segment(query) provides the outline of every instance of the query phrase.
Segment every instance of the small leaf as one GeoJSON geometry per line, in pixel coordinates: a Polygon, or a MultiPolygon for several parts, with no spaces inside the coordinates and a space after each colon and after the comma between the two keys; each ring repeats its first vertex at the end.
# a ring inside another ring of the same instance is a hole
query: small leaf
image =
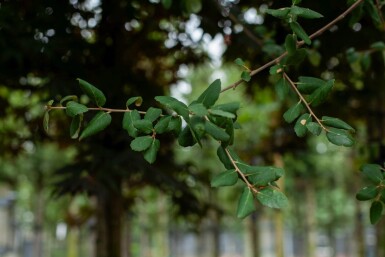
{"type": "Polygon", "coordinates": [[[291,55],[295,53],[297,49],[297,41],[295,35],[288,34],[285,39],[285,46],[286,50],[288,53],[288,55],[291,55]]]}
{"type": "Polygon", "coordinates": [[[83,114],[79,114],[81,115],[77,115],[74,117],[73,118],[70,125],[70,136],[73,140],[74,139],[78,138],[80,131],[81,127],[81,123],[83,119],[83,114]]]}
{"type": "Polygon", "coordinates": [[[154,129],[157,134],[161,134],[167,131],[169,127],[170,122],[172,118],[172,116],[164,116],[158,121],[154,127],[154,129]]]}
{"type": "Polygon", "coordinates": [[[307,99],[309,103],[313,106],[317,106],[326,100],[326,99],[328,95],[332,89],[334,84],[334,80],[329,80],[321,87],[320,87],[313,92],[307,99]]]}
{"type": "Polygon", "coordinates": [[[240,103],[238,102],[232,102],[228,103],[217,105],[213,107],[212,107],[211,111],[214,110],[221,110],[226,112],[230,112],[231,113],[236,114],[237,111],[240,107],[240,103]]]}
{"type": "Polygon", "coordinates": [[[160,141],[158,139],[154,139],[152,142],[152,143],[148,149],[144,152],[144,159],[151,164],[155,162],[159,148],[160,148],[160,141]]]}
{"type": "Polygon", "coordinates": [[[235,184],[238,180],[238,176],[237,172],[233,169],[231,170],[229,170],[222,172],[214,177],[211,181],[211,187],[216,187],[231,186],[235,184]]]}
{"type": "Polygon", "coordinates": [[[385,43],[381,41],[377,41],[379,42],[376,42],[370,45],[371,48],[377,50],[385,50],[385,43]]]}
{"type": "Polygon", "coordinates": [[[304,49],[297,49],[293,54],[288,56],[285,62],[286,65],[297,65],[301,63],[307,56],[307,51],[304,49]]]}
{"type": "Polygon", "coordinates": [[[362,165],[361,169],[360,169],[365,177],[369,180],[375,184],[379,184],[384,178],[384,176],[381,169],[381,166],[376,164],[365,164],[363,165],[362,165]]]}
{"type": "Polygon", "coordinates": [[[256,197],[261,204],[268,207],[272,208],[276,208],[279,209],[284,208],[288,206],[288,200],[286,196],[281,192],[273,189],[274,188],[269,187],[265,187],[256,194],[256,197]]]}
{"type": "Polygon", "coordinates": [[[178,140],[179,145],[185,147],[192,146],[196,144],[197,142],[192,134],[192,132],[189,126],[186,126],[181,132],[179,135],[178,140]]]}
{"type": "Polygon", "coordinates": [[[375,201],[371,204],[370,211],[370,221],[372,225],[376,224],[380,219],[382,215],[383,209],[383,203],[379,201],[375,201]]]}
{"type": "Polygon", "coordinates": [[[305,113],[298,118],[294,127],[295,132],[298,137],[303,137],[306,135],[307,129],[307,124],[312,121],[311,115],[307,113],[305,113]]]}
{"type": "Polygon", "coordinates": [[[102,111],[99,111],[91,120],[84,129],[80,136],[79,140],[81,140],[85,138],[95,134],[103,130],[110,124],[112,119],[110,114],[106,112],[102,111]]]}
{"type": "Polygon", "coordinates": [[[215,104],[219,97],[221,89],[221,81],[218,79],[211,83],[210,85],[199,97],[197,100],[197,102],[201,103],[207,108],[209,108],[215,104]]]}
{"type": "Polygon", "coordinates": [[[89,83],[81,79],[77,79],[79,82],[80,87],[85,94],[98,106],[101,107],[105,104],[106,100],[106,98],[102,91],[97,88],[89,83]]]}
{"type": "Polygon", "coordinates": [[[77,102],[78,101],[78,97],[75,95],[70,95],[63,97],[60,102],[61,105],[67,101],[73,101],[77,102]]]}
{"type": "Polygon", "coordinates": [[[139,120],[133,121],[133,126],[138,130],[146,134],[148,134],[152,132],[153,128],[152,122],[148,120],[146,120],[142,119],[144,120],[139,120]]]}
{"type": "Polygon", "coordinates": [[[314,77],[310,77],[300,76],[299,78],[299,82],[297,83],[297,87],[300,92],[306,94],[310,94],[320,87],[322,87],[326,83],[325,81],[314,77]]]}
{"type": "Polygon", "coordinates": [[[304,108],[302,104],[300,100],[297,104],[291,107],[283,114],[283,118],[284,118],[286,122],[290,123],[294,121],[301,113],[304,109],[304,108]]]}
{"type": "Polygon", "coordinates": [[[236,115],[230,112],[228,112],[220,110],[211,109],[210,111],[209,109],[209,113],[215,116],[217,116],[227,118],[233,119],[237,116],[236,115]]]}
{"type": "Polygon", "coordinates": [[[137,151],[143,151],[149,148],[153,142],[153,138],[150,136],[142,136],[136,138],[132,141],[131,142],[130,146],[132,150],[137,151]]]}
{"type": "Polygon", "coordinates": [[[244,187],[243,191],[239,200],[237,210],[237,217],[242,219],[243,218],[247,217],[250,214],[255,211],[254,198],[252,191],[247,187],[244,187]]]}
{"type": "Polygon", "coordinates": [[[245,63],[244,62],[241,58],[236,58],[238,59],[235,59],[234,63],[238,65],[239,66],[244,67],[245,63]]]}
{"type": "Polygon", "coordinates": [[[337,118],[325,116],[323,116],[322,119],[322,123],[325,125],[330,126],[336,128],[344,129],[353,132],[355,132],[355,129],[345,122],[337,118]]]}
{"type": "Polygon", "coordinates": [[[283,67],[279,64],[273,66],[269,69],[269,73],[272,75],[275,75],[283,72],[283,67]]]}
{"type": "Polygon", "coordinates": [[[245,82],[249,82],[251,80],[251,76],[250,71],[243,71],[241,74],[241,79],[245,81],[245,82]]]}
{"type": "Polygon", "coordinates": [[[268,9],[267,8],[266,13],[271,15],[277,18],[281,18],[282,19],[287,18],[290,11],[290,8],[288,7],[284,7],[286,8],[274,9],[268,9]]]}
{"type": "Polygon", "coordinates": [[[182,121],[180,117],[178,116],[176,117],[172,117],[170,121],[168,126],[167,131],[173,132],[174,134],[178,136],[180,133],[182,129],[182,121]]]}
{"type": "Polygon", "coordinates": [[[322,132],[322,128],[321,127],[318,123],[314,122],[308,122],[306,125],[306,127],[309,131],[310,132],[314,135],[318,136],[322,132]]]}
{"type": "Polygon", "coordinates": [[[66,112],[68,116],[73,117],[79,114],[81,114],[87,112],[88,110],[87,106],[78,103],[73,101],[69,101],[66,105],[66,112]]]}
{"type": "Polygon", "coordinates": [[[142,97],[138,96],[134,97],[132,97],[128,99],[126,103],[126,105],[127,109],[130,105],[135,103],[135,106],[139,107],[139,105],[140,107],[143,101],[142,97]]]}
{"type": "Polygon", "coordinates": [[[151,107],[147,110],[147,111],[144,117],[144,119],[149,121],[152,122],[153,122],[161,115],[162,111],[162,110],[157,108],[151,107]]]}
{"type": "Polygon", "coordinates": [[[307,44],[309,45],[311,44],[311,40],[307,34],[298,22],[294,21],[292,22],[290,22],[290,26],[293,32],[307,44]]]}
{"type": "Polygon", "coordinates": [[[234,168],[231,162],[231,161],[226,153],[225,148],[223,146],[219,146],[217,150],[217,155],[222,163],[226,169],[232,169],[234,168]]]}
{"type": "Polygon", "coordinates": [[[356,199],[362,201],[370,200],[375,198],[379,192],[379,188],[376,186],[372,185],[362,188],[356,195],[356,199]]]}
{"type": "Polygon", "coordinates": [[[284,169],[270,166],[251,166],[247,164],[240,163],[236,164],[241,171],[254,186],[266,186],[270,183],[275,181],[282,177],[284,173],[284,169]]]}
{"type": "Polygon", "coordinates": [[[288,95],[289,91],[289,84],[286,79],[285,80],[282,76],[276,83],[275,86],[275,90],[280,100],[284,100],[287,95],[288,95]]]}
{"type": "Polygon", "coordinates": [[[193,103],[188,107],[190,111],[191,112],[196,115],[201,116],[206,116],[208,113],[208,111],[206,107],[201,103],[200,103],[197,102],[193,103]]]}
{"type": "Polygon", "coordinates": [[[207,133],[215,139],[219,141],[224,142],[228,141],[230,138],[230,136],[221,128],[209,121],[206,121],[205,124],[205,128],[204,128],[207,133]]]}
{"type": "Polygon", "coordinates": [[[48,135],[49,133],[49,111],[46,111],[44,114],[43,122],[43,126],[44,130],[48,135]]]}
{"type": "Polygon", "coordinates": [[[330,128],[327,130],[329,130],[326,134],[328,140],[332,143],[336,145],[341,146],[349,147],[353,146],[355,142],[352,136],[344,130],[334,128],[330,128]]]}
{"type": "Polygon", "coordinates": [[[300,17],[309,19],[322,18],[323,16],[323,15],[310,9],[296,6],[292,6],[290,11],[291,13],[300,17]]]}
{"type": "Polygon", "coordinates": [[[125,112],[124,115],[122,123],[122,127],[126,130],[131,137],[136,137],[138,133],[138,130],[133,126],[133,122],[134,122],[141,119],[139,112],[137,110],[133,110],[129,112],[125,112]]]}
{"type": "Polygon", "coordinates": [[[183,117],[186,122],[190,121],[189,120],[189,111],[187,105],[180,101],[172,97],[166,96],[156,96],[155,99],[157,101],[161,104],[173,110],[178,114],[183,117]]]}

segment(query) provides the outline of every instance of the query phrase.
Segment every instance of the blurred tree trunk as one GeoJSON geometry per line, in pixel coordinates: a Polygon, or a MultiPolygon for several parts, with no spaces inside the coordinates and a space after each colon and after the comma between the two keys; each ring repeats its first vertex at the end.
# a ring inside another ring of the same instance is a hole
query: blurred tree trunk
{"type": "MultiPolygon", "coordinates": [[[[284,219],[283,215],[282,210],[276,210],[274,220],[275,218],[275,239],[276,247],[275,245],[276,252],[276,256],[279,257],[284,257],[284,219]]],[[[274,162],[274,166],[278,167],[283,168],[283,164],[282,155],[278,153],[273,154],[274,162]]],[[[284,192],[284,181],[282,177],[277,183],[281,191],[284,192]]]]}
{"type": "Polygon", "coordinates": [[[313,184],[306,183],[305,186],[306,208],[306,214],[305,218],[306,226],[306,255],[307,257],[311,257],[315,256],[316,244],[317,229],[316,220],[316,201],[314,188],[313,184]]]}
{"type": "Polygon", "coordinates": [[[35,200],[34,221],[34,232],[33,239],[34,237],[33,248],[33,254],[32,256],[36,257],[40,257],[44,256],[43,251],[43,228],[44,212],[44,208],[45,204],[43,190],[43,179],[42,175],[38,170],[37,175],[37,177],[35,186],[36,192],[35,200]]]}
{"type": "Polygon", "coordinates": [[[246,241],[245,250],[245,256],[248,257],[259,257],[260,255],[259,233],[259,228],[258,230],[259,224],[259,219],[258,212],[255,212],[249,217],[245,219],[246,229],[245,227],[246,237],[245,243],[246,241]]]}

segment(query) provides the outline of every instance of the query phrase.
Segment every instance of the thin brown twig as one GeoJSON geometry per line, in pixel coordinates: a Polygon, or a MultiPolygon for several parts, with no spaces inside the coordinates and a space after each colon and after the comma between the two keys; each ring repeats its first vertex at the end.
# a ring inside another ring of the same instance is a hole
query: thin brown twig
{"type": "MultiPolygon", "coordinates": [[[[130,112],[133,110],[129,109],[116,109],[101,107],[88,107],[86,108],[90,111],[104,111],[109,113],[113,113],[113,112],[117,113],[121,112],[120,113],[130,112]]],[[[46,106],[46,110],[64,110],[68,108],[64,106],[46,106]]],[[[146,114],[146,112],[142,111],[137,111],[141,114],[146,114]]]]}
{"type": "MultiPolygon", "coordinates": [[[[346,10],[333,20],[320,29],[315,32],[308,37],[311,39],[313,39],[319,36],[336,24],[336,23],[345,18],[347,14],[351,12],[361,4],[364,0],[358,0],[346,10]]],[[[283,57],[287,55],[287,52],[284,52],[284,53],[271,61],[260,67],[256,69],[251,71],[250,76],[253,76],[267,68],[279,62],[283,57]]],[[[227,91],[228,90],[232,88],[234,88],[234,89],[244,81],[241,79],[224,88],[221,92],[227,91]]],[[[301,41],[296,44],[301,47],[304,43],[304,41],[301,41]]]]}

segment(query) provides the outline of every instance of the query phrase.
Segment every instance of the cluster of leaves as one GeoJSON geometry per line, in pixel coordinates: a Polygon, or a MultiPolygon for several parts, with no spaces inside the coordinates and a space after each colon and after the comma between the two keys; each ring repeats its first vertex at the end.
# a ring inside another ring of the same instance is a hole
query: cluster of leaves
{"type": "Polygon", "coordinates": [[[384,208],[385,200],[385,178],[384,173],[385,169],[377,164],[366,164],[361,167],[361,172],[363,176],[368,180],[369,185],[362,188],[356,195],[357,200],[363,201],[372,200],[370,211],[370,222],[373,224],[377,223],[380,219],[384,208]]]}

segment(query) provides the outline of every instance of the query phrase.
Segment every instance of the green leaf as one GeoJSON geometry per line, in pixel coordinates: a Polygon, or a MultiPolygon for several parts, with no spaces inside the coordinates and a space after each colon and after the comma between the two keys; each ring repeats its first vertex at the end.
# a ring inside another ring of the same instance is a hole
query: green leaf
{"type": "Polygon", "coordinates": [[[142,136],[136,138],[132,141],[131,142],[130,146],[132,150],[137,151],[143,151],[149,148],[153,142],[153,137],[149,136],[142,136]]]}
{"type": "Polygon", "coordinates": [[[126,103],[126,105],[127,109],[130,105],[135,103],[135,106],[139,107],[139,105],[140,107],[143,101],[142,97],[138,96],[134,97],[132,97],[128,99],[126,103]]]}
{"type": "Polygon", "coordinates": [[[210,85],[199,97],[197,100],[197,102],[201,103],[207,108],[209,108],[215,104],[219,97],[221,89],[221,81],[218,79],[211,83],[210,85]]]}
{"type": "Polygon", "coordinates": [[[190,119],[190,123],[188,123],[188,125],[191,129],[192,135],[197,143],[202,147],[201,140],[205,133],[205,124],[206,120],[203,118],[198,116],[194,116],[190,119]]]}
{"type": "Polygon", "coordinates": [[[286,196],[281,192],[273,189],[274,188],[269,187],[265,187],[256,194],[256,197],[261,204],[268,207],[272,208],[276,208],[279,209],[284,208],[288,206],[288,200],[286,196]]]}
{"type": "Polygon", "coordinates": [[[245,63],[244,62],[241,58],[236,58],[234,62],[236,64],[239,66],[244,67],[245,63]]]}
{"type": "Polygon", "coordinates": [[[231,186],[235,184],[238,180],[238,175],[234,168],[230,170],[227,170],[215,176],[211,181],[211,187],[216,187],[231,186]]]}
{"type": "Polygon", "coordinates": [[[243,71],[241,74],[241,79],[245,81],[245,82],[249,82],[251,80],[251,76],[250,71],[243,71]]]}
{"type": "Polygon", "coordinates": [[[213,107],[212,107],[211,111],[214,110],[221,110],[226,112],[230,112],[231,113],[236,114],[236,113],[240,107],[240,103],[238,102],[232,102],[228,103],[217,105],[213,107]]]}
{"type": "Polygon", "coordinates": [[[364,176],[369,180],[375,184],[379,184],[384,178],[384,176],[382,172],[381,166],[376,164],[364,164],[363,166],[362,164],[361,170],[364,176]]]}
{"type": "Polygon", "coordinates": [[[379,192],[379,188],[376,186],[372,185],[362,188],[356,195],[356,199],[362,201],[370,200],[375,198],[379,192]]]}
{"type": "Polygon", "coordinates": [[[222,142],[227,142],[230,138],[230,136],[221,128],[209,121],[206,121],[205,124],[205,131],[211,136],[215,139],[222,142]]]}
{"type": "Polygon", "coordinates": [[[326,99],[328,95],[332,89],[334,84],[334,80],[329,80],[321,87],[320,87],[313,92],[307,99],[309,103],[313,106],[317,106],[326,100],[326,99]]]}
{"type": "Polygon", "coordinates": [[[201,116],[206,116],[208,113],[208,111],[206,107],[201,103],[200,103],[197,102],[193,103],[188,107],[190,111],[191,112],[196,115],[201,116]]]}
{"type": "Polygon", "coordinates": [[[376,42],[370,45],[371,48],[377,50],[385,50],[385,43],[381,41],[377,41],[379,42],[376,42]]]}
{"type": "Polygon", "coordinates": [[[322,18],[323,16],[323,15],[310,9],[296,6],[292,6],[290,11],[291,13],[300,17],[309,19],[322,18]]]}
{"type": "Polygon", "coordinates": [[[315,135],[318,136],[322,132],[322,128],[321,127],[318,123],[314,122],[308,122],[306,125],[306,127],[309,131],[310,132],[315,135]]]}
{"type": "Polygon", "coordinates": [[[288,56],[285,62],[286,65],[297,65],[301,63],[307,56],[307,51],[304,49],[297,49],[293,54],[288,56]]]}
{"type": "Polygon", "coordinates": [[[326,83],[325,81],[314,77],[310,77],[300,76],[299,78],[299,82],[297,83],[297,87],[300,92],[306,94],[310,94],[320,87],[322,87],[326,83]]]}
{"type": "Polygon", "coordinates": [[[85,94],[98,106],[101,107],[105,104],[106,100],[106,98],[102,91],[97,88],[89,83],[81,79],[77,79],[79,82],[80,87],[85,94]]]}
{"type": "Polygon", "coordinates": [[[312,121],[311,115],[307,113],[305,113],[298,118],[294,127],[294,130],[297,136],[299,137],[303,137],[306,135],[307,129],[307,124],[312,121]]]}
{"type": "Polygon", "coordinates": [[[349,147],[353,146],[355,142],[353,138],[349,133],[344,130],[334,128],[330,128],[327,130],[329,130],[326,134],[328,140],[332,143],[336,145],[341,146],[349,147]]]}
{"type": "Polygon", "coordinates": [[[182,121],[180,117],[178,116],[176,117],[172,117],[169,123],[167,130],[169,133],[169,131],[174,133],[174,134],[178,136],[180,133],[182,129],[182,121]]]}
{"type": "Polygon", "coordinates": [[[68,95],[61,99],[60,103],[62,106],[64,102],[69,101],[73,101],[77,102],[78,101],[78,97],[75,95],[68,95]]]}
{"type": "Polygon", "coordinates": [[[162,113],[162,110],[157,108],[151,107],[147,110],[147,111],[144,117],[144,120],[149,120],[147,121],[153,122],[157,119],[159,118],[162,113]]]}
{"type": "Polygon", "coordinates": [[[164,116],[158,121],[154,127],[155,131],[157,134],[161,134],[167,131],[168,131],[169,125],[172,118],[172,116],[164,116]]]}
{"type": "Polygon", "coordinates": [[[301,3],[302,0],[292,0],[292,4],[295,5],[301,3]]]}
{"type": "Polygon", "coordinates": [[[232,169],[234,168],[226,152],[224,147],[223,146],[219,146],[217,150],[217,155],[219,159],[226,169],[232,169]]]}
{"type": "Polygon", "coordinates": [[[255,211],[254,198],[252,191],[247,187],[244,187],[243,191],[239,200],[237,210],[237,217],[242,219],[246,217],[255,211]]]}
{"type": "Polygon", "coordinates": [[[285,46],[286,50],[288,53],[288,55],[291,55],[295,53],[297,49],[297,43],[296,36],[291,34],[288,34],[285,39],[285,46]]]}
{"type": "Polygon", "coordinates": [[[300,100],[296,105],[294,105],[287,110],[283,115],[283,119],[284,118],[286,122],[290,123],[294,121],[301,113],[304,109],[303,105],[302,104],[300,100]]]}
{"type": "Polygon", "coordinates": [[[85,138],[95,134],[103,130],[110,124],[112,119],[110,114],[106,112],[102,111],[100,111],[94,116],[84,129],[80,136],[79,140],[81,140],[85,138]]]}
{"type": "Polygon", "coordinates": [[[284,7],[286,8],[274,9],[268,9],[267,8],[266,13],[271,15],[277,18],[281,18],[282,19],[287,18],[290,11],[290,8],[288,7],[284,7]]]}
{"type": "Polygon", "coordinates": [[[196,144],[197,142],[195,139],[189,126],[186,126],[181,132],[179,135],[178,140],[179,145],[185,147],[192,146],[196,144]]]}
{"type": "Polygon", "coordinates": [[[311,44],[311,40],[307,34],[298,22],[294,21],[292,22],[290,22],[290,26],[293,32],[307,44],[309,45],[311,44]]]}
{"type": "Polygon", "coordinates": [[[81,115],[77,115],[74,117],[73,118],[70,125],[70,136],[73,140],[74,139],[78,138],[80,132],[82,120],[83,120],[83,114],[79,114],[81,115]]]}
{"type": "Polygon", "coordinates": [[[43,121],[43,126],[44,130],[48,135],[49,131],[49,110],[47,110],[46,112],[45,110],[43,121]]]}
{"type": "Polygon", "coordinates": [[[125,112],[124,115],[122,123],[122,127],[126,130],[131,137],[136,137],[138,134],[138,130],[134,127],[133,123],[136,121],[141,119],[139,112],[137,110],[133,110],[129,112],[125,112]]]}
{"type": "Polygon", "coordinates": [[[371,204],[370,211],[370,221],[372,225],[376,224],[380,219],[382,215],[383,209],[383,203],[379,201],[375,201],[371,204]]]}
{"type": "Polygon", "coordinates": [[[279,99],[282,100],[284,100],[289,93],[289,88],[290,90],[289,84],[286,79],[285,80],[282,76],[276,83],[275,86],[275,90],[279,99]]]}
{"type": "Polygon", "coordinates": [[[190,121],[189,120],[189,111],[187,105],[186,105],[182,102],[172,97],[166,96],[156,96],[155,99],[157,101],[168,108],[173,110],[178,114],[183,117],[186,122],[190,121]]]}
{"type": "Polygon", "coordinates": [[[209,109],[209,113],[215,116],[217,116],[227,118],[233,119],[237,116],[236,115],[230,112],[228,112],[220,110],[211,109],[210,111],[209,109]]]}
{"type": "Polygon", "coordinates": [[[247,164],[241,163],[236,164],[241,171],[254,186],[266,186],[270,183],[277,180],[284,175],[284,171],[282,168],[279,168],[271,166],[251,166],[247,164]]]}
{"type": "Polygon", "coordinates": [[[133,126],[138,130],[143,133],[148,134],[152,132],[153,128],[152,122],[148,120],[144,120],[145,119],[141,120],[137,120],[133,121],[133,126]]]}
{"type": "Polygon", "coordinates": [[[165,9],[169,9],[170,8],[172,4],[172,0],[161,0],[161,2],[163,6],[165,9]]]}
{"type": "Polygon", "coordinates": [[[66,105],[66,112],[68,116],[73,117],[79,114],[87,112],[88,110],[87,106],[83,105],[73,101],[69,101],[66,105]]]}
{"type": "Polygon", "coordinates": [[[327,116],[323,116],[322,119],[321,118],[323,124],[329,126],[336,128],[344,129],[353,132],[355,132],[355,129],[345,122],[337,118],[327,116]]]}
{"type": "Polygon", "coordinates": [[[157,155],[158,152],[160,147],[160,141],[157,139],[153,139],[152,143],[148,149],[144,152],[144,159],[151,164],[155,162],[157,155]]]}
{"type": "Polygon", "coordinates": [[[282,65],[278,64],[273,66],[269,69],[269,73],[272,75],[275,75],[283,72],[283,68],[282,65]]]}

